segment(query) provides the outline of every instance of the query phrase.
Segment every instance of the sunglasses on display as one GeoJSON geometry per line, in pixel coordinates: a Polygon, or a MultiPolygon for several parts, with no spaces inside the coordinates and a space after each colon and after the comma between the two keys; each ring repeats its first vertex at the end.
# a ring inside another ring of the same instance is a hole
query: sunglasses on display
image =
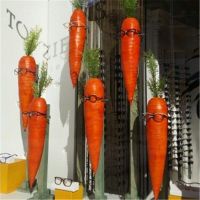
{"type": "Polygon", "coordinates": [[[166,118],[167,120],[168,116],[168,115],[161,113],[146,113],[145,117],[147,122],[148,121],[151,119],[152,119],[157,122],[161,122],[162,121],[166,118]]]}
{"type": "Polygon", "coordinates": [[[175,156],[173,158],[169,158],[169,161],[174,160],[181,160],[186,161],[186,159],[192,160],[191,159],[194,157],[192,155],[188,155],[187,157],[187,155],[183,155],[179,156],[176,154],[172,155],[175,156]]]}
{"type": "Polygon", "coordinates": [[[128,29],[127,31],[123,30],[120,31],[120,36],[123,37],[126,35],[129,37],[133,37],[133,36],[137,35],[141,36],[141,32],[140,34],[136,29],[128,29]]]}
{"type": "Polygon", "coordinates": [[[173,143],[174,142],[183,142],[184,141],[189,143],[193,140],[190,138],[174,138],[169,141],[173,143]]]}
{"type": "Polygon", "coordinates": [[[183,150],[182,148],[180,149],[174,149],[168,152],[168,153],[175,154],[186,154],[184,153],[190,154],[194,151],[191,149],[183,150]]]}
{"type": "Polygon", "coordinates": [[[17,75],[23,75],[27,73],[32,73],[30,74],[36,75],[36,72],[34,71],[32,71],[26,68],[17,68],[14,70],[14,74],[17,75]]]}
{"type": "Polygon", "coordinates": [[[199,192],[199,189],[200,183],[197,182],[187,183],[185,181],[181,180],[177,181],[176,182],[176,183],[179,187],[184,189],[184,190],[196,192],[199,192]]]}
{"type": "Polygon", "coordinates": [[[35,111],[31,112],[29,112],[28,115],[29,117],[38,116],[42,116],[46,117],[46,114],[44,113],[39,112],[35,111]]]}
{"type": "Polygon", "coordinates": [[[88,96],[84,96],[84,101],[89,101],[93,103],[97,102],[98,101],[104,101],[104,98],[102,97],[98,97],[95,95],[92,95],[88,96]]]}
{"type": "MultiPolygon", "coordinates": [[[[191,128],[187,127],[182,127],[183,132],[184,131],[188,131],[187,132],[191,131],[191,128]]],[[[186,134],[190,134],[192,133],[188,133],[186,134]]]]}
{"type": "Polygon", "coordinates": [[[16,154],[2,153],[0,155],[0,163],[7,163],[7,159],[8,161],[9,159],[14,157],[18,155],[16,154]]]}
{"type": "Polygon", "coordinates": [[[67,178],[55,177],[55,184],[57,185],[61,185],[62,184],[67,187],[70,187],[71,186],[73,181],[72,180],[67,178]]]}

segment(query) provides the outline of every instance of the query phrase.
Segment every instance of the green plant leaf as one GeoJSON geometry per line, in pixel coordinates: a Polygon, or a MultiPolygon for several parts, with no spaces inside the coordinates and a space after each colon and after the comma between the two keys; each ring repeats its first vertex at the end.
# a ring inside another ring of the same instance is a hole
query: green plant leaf
{"type": "Polygon", "coordinates": [[[88,72],[89,77],[98,77],[100,74],[100,50],[98,49],[86,49],[84,52],[84,65],[86,68],[88,72]]]}
{"type": "Polygon", "coordinates": [[[47,68],[47,63],[43,63],[40,70],[39,69],[39,73],[37,83],[36,81],[33,87],[34,91],[34,96],[37,97],[41,97],[42,94],[45,90],[52,82],[53,79],[48,75],[47,68]]]}
{"type": "Polygon", "coordinates": [[[165,83],[165,79],[159,79],[158,81],[156,76],[158,72],[157,66],[157,61],[154,55],[151,51],[147,51],[149,52],[145,53],[146,63],[146,65],[151,76],[151,77],[147,82],[147,84],[151,92],[153,97],[157,97],[161,96],[164,90],[165,83]]]}
{"type": "Polygon", "coordinates": [[[36,49],[38,45],[38,41],[40,36],[40,34],[42,30],[43,29],[41,29],[36,26],[35,28],[31,29],[31,30],[28,35],[24,41],[24,50],[26,55],[31,55],[35,49],[36,49]]]}
{"type": "Polygon", "coordinates": [[[123,0],[123,6],[125,11],[125,15],[128,17],[134,17],[136,13],[137,3],[138,5],[138,0],[123,0]]]}
{"type": "Polygon", "coordinates": [[[74,8],[78,9],[82,9],[85,4],[86,4],[86,0],[71,0],[71,2],[74,8]]]}

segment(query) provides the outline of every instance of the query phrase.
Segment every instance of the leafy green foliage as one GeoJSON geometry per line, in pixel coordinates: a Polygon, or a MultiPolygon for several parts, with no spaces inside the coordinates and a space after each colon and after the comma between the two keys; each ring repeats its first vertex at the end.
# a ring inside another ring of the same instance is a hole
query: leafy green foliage
{"type": "Polygon", "coordinates": [[[53,79],[49,76],[48,77],[47,68],[47,63],[43,63],[42,67],[41,68],[39,73],[37,82],[35,82],[33,86],[34,90],[34,96],[37,97],[41,97],[42,94],[45,90],[52,82],[53,79]]]}
{"type": "Polygon", "coordinates": [[[43,29],[41,29],[36,26],[35,28],[31,29],[31,30],[26,38],[24,42],[24,50],[26,55],[31,55],[35,49],[36,49],[38,45],[38,41],[40,36],[40,34],[42,30],[43,29]]]}
{"type": "Polygon", "coordinates": [[[137,6],[138,0],[123,0],[123,5],[125,12],[125,13],[127,17],[131,17],[135,16],[137,6]]]}
{"type": "Polygon", "coordinates": [[[71,2],[74,8],[78,9],[82,9],[82,8],[84,5],[85,4],[85,0],[71,0],[71,2]]]}
{"type": "Polygon", "coordinates": [[[84,52],[84,65],[86,68],[88,72],[90,78],[91,77],[98,77],[100,73],[100,50],[98,49],[86,49],[84,52]]]}
{"type": "Polygon", "coordinates": [[[146,65],[148,69],[150,74],[151,74],[151,77],[147,82],[148,85],[153,97],[158,97],[162,95],[164,89],[165,81],[164,79],[157,80],[156,76],[158,72],[157,67],[158,67],[156,58],[155,58],[154,54],[150,51],[149,51],[145,54],[146,60],[146,65]]]}

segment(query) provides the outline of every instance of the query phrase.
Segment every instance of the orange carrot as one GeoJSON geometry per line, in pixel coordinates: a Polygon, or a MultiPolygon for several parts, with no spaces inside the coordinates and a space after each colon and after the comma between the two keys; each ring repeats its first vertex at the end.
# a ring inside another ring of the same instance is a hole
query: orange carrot
{"type": "Polygon", "coordinates": [[[36,49],[38,45],[38,41],[41,30],[36,27],[36,28],[31,30],[27,38],[25,39],[24,44],[24,48],[26,56],[23,56],[20,60],[18,64],[18,79],[19,99],[20,109],[22,116],[22,123],[24,130],[26,130],[28,119],[27,113],[29,112],[29,106],[33,98],[33,85],[35,81],[36,77],[36,63],[33,57],[31,56],[32,52],[36,49]]]}
{"type": "Polygon", "coordinates": [[[29,186],[31,191],[34,185],[36,175],[39,168],[42,156],[44,146],[45,136],[47,121],[46,115],[47,113],[47,105],[45,99],[41,98],[34,98],[30,106],[31,114],[28,125],[28,168],[29,186]]]}
{"type": "Polygon", "coordinates": [[[24,130],[26,129],[28,121],[28,117],[27,114],[29,111],[29,106],[33,98],[33,85],[35,81],[36,77],[36,64],[34,58],[31,56],[23,56],[20,60],[18,66],[18,73],[19,71],[18,79],[19,97],[20,108],[22,116],[22,122],[24,130]]]}
{"type": "Polygon", "coordinates": [[[158,199],[158,197],[162,183],[166,157],[167,149],[167,133],[168,123],[167,116],[168,112],[167,105],[164,99],[160,98],[153,98],[148,102],[147,111],[147,143],[148,161],[151,180],[153,190],[155,199],[156,200],[158,199]],[[153,116],[150,115],[154,115],[154,119],[153,116]]]}
{"type": "Polygon", "coordinates": [[[84,89],[84,95],[86,99],[84,103],[84,112],[85,126],[87,141],[92,168],[93,172],[96,173],[98,166],[100,154],[102,140],[103,132],[104,109],[104,101],[103,103],[104,95],[104,86],[101,80],[97,78],[90,78],[87,82],[84,89]]]}
{"type": "Polygon", "coordinates": [[[121,55],[122,69],[125,86],[129,102],[131,104],[133,99],[134,93],[136,87],[138,74],[139,57],[140,53],[140,45],[141,39],[139,35],[140,31],[140,26],[138,21],[136,18],[130,17],[131,18],[126,18],[123,22],[121,28],[121,55]]]}
{"type": "Polygon", "coordinates": [[[50,85],[52,80],[51,77],[47,77],[47,67],[44,63],[40,71],[39,78],[37,82],[35,82],[33,87],[34,89],[34,98],[31,104],[30,105],[30,112],[28,126],[28,153],[27,157],[28,163],[28,168],[29,186],[31,191],[32,191],[34,184],[36,175],[39,168],[42,156],[44,145],[46,129],[47,121],[47,106],[46,102],[44,98],[41,98],[42,92],[50,85]]]}
{"type": "Polygon", "coordinates": [[[146,130],[147,132],[147,142],[148,162],[151,180],[153,190],[155,199],[156,200],[158,199],[159,194],[163,179],[167,149],[167,142],[168,120],[168,110],[166,101],[161,97],[164,89],[164,79],[157,79],[158,67],[157,61],[154,55],[149,51],[146,55],[146,66],[148,67],[151,78],[147,81],[148,85],[153,97],[148,103],[147,108],[146,122],[147,126],[146,130]]]}
{"type": "Polygon", "coordinates": [[[71,80],[74,88],[76,86],[80,71],[83,53],[85,43],[86,35],[86,18],[85,14],[80,8],[76,8],[73,12],[71,18],[70,17],[69,45],[69,63],[71,80]]]}

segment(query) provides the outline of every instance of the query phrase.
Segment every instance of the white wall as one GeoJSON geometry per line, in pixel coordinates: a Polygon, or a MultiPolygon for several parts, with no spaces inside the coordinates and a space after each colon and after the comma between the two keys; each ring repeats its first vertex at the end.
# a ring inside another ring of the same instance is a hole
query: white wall
{"type": "Polygon", "coordinates": [[[50,133],[50,137],[49,146],[51,147],[49,151],[49,180],[52,180],[52,173],[56,176],[67,177],[72,178],[73,174],[73,166],[74,134],[74,111],[75,101],[74,97],[75,95],[72,86],[69,74],[68,57],[68,30],[62,25],[67,22],[68,22],[71,14],[72,9],[70,1],[60,1],[52,0],[49,4],[49,26],[48,33],[49,31],[48,39],[50,47],[49,52],[50,59],[49,60],[49,72],[53,77],[54,83],[47,93],[47,96],[51,105],[51,114],[50,133]]]}
{"type": "Polygon", "coordinates": [[[25,155],[26,147],[26,140],[25,135],[21,135],[18,99],[18,80],[14,73],[14,69],[18,67],[19,58],[24,55],[23,46],[23,41],[22,37],[26,37],[27,32],[25,28],[29,29],[37,25],[43,29],[40,40],[40,45],[33,55],[37,63],[41,65],[42,61],[48,58],[49,62],[49,72],[53,80],[53,84],[49,87],[44,95],[50,107],[50,113],[51,117],[50,121],[49,142],[49,154],[48,177],[48,187],[53,180],[54,176],[72,177],[73,172],[74,127],[74,92],[70,81],[68,67],[67,52],[68,30],[64,28],[63,23],[68,22],[72,9],[70,1],[60,0],[22,0],[1,0],[0,8],[1,14],[0,18],[1,36],[1,43],[0,50],[1,60],[0,74],[1,78],[0,91],[0,120],[1,124],[0,135],[0,152],[16,153],[19,155],[25,155]],[[49,52],[47,53],[47,46],[49,46],[49,52]]]}

